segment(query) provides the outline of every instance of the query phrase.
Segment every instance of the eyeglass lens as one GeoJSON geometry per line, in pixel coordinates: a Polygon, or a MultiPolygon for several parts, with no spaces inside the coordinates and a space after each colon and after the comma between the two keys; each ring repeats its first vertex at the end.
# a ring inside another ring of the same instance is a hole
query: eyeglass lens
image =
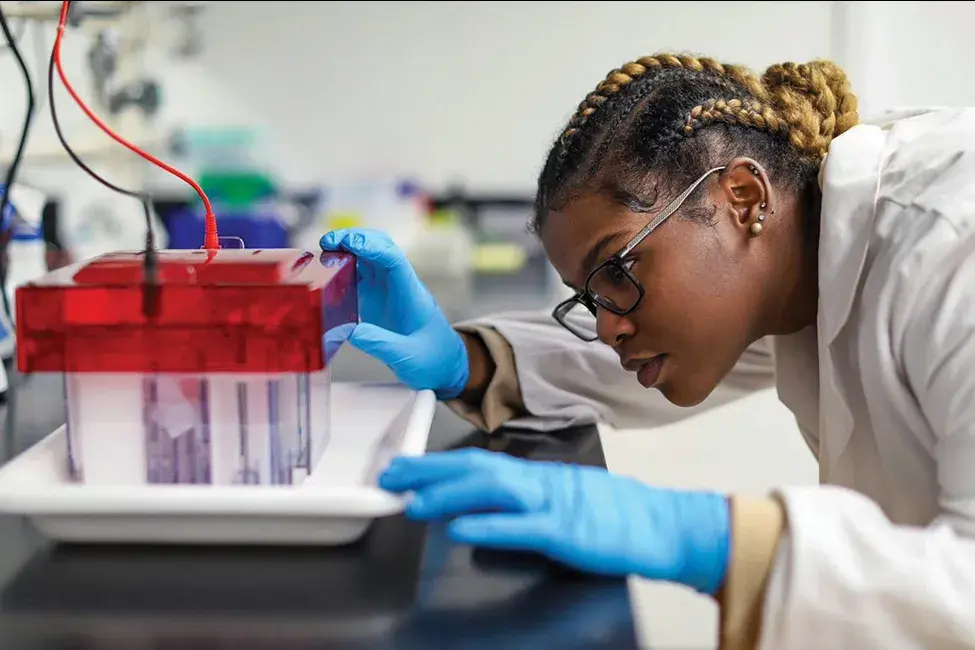
{"type": "Polygon", "coordinates": [[[576,301],[568,301],[559,306],[554,314],[557,321],[564,327],[578,337],[586,341],[593,341],[597,339],[595,328],[594,305],[586,305],[576,301]]]}
{"type": "Polygon", "coordinates": [[[587,288],[597,303],[611,311],[618,312],[624,312],[634,308],[640,297],[640,291],[634,280],[626,270],[616,263],[607,263],[598,269],[589,280],[587,288]]]}

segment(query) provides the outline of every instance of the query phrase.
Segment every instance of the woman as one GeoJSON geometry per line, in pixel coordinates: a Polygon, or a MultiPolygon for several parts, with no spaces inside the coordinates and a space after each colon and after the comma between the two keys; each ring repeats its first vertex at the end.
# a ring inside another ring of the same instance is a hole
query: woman
{"type": "Polygon", "coordinates": [[[861,124],[845,74],[831,62],[773,65],[761,76],[710,60],[664,54],[640,59],[611,72],[583,102],[552,148],[539,178],[534,227],[552,264],[575,295],[549,315],[504,316],[451,328],[396,246],[378,232],[342,231],[325,234],[322,248],[349,250],[360,257],[363,322],[351,337],[354,345],[386,362],[404,383],[430,389],[480,425],[565,423],[599,418],[630,422],[660,405],[642,409],[635,388],[653,388],[674,406],[703,408],[723,379],[737,392],[765,384],[773,363],[775,385],[820,463],[822,486],[782,489],[764,499],[657,488],[591,468],[523,461],[487,452],[459,451],[395,460],[380,480],[384,489],[415,493],[407,513],[419,519],[451,518],[452,536],[463,543],[538,551],[586,570],[675,582],[715,596],[722,608],[721,641],[725,648],[975,647],[975,111],[949,110],[892,116],[879,124],[861,124]],[[608,369],[610,358],[633,375],[620,377],[608,369]],[[579,314],[595,314],[595,331],[579,314]]]}

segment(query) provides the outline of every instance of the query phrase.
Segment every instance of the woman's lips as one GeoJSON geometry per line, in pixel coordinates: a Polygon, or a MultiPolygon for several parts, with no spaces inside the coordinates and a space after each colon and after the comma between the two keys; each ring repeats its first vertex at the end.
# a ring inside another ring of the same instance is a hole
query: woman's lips
{"type": "Polygon", "coordinates": [[[639,369],[637,373],[637,377],[640,384],[646,388],[651,388],[657,383],[664,363],[666,359],[666,355],[661,354],[654,357],[643,364],[639,369]]]}

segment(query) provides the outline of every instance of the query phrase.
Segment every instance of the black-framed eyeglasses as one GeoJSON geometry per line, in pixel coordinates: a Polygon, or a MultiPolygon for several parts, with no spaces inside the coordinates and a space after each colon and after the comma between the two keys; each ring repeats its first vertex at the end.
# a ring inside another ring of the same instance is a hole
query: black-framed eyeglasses
{"type": "Polygon", "coordinates": [[[634,261],[628,257],[636,247],[654,230],[679,209],[688,196],[705,180],[714,173],[723,171],[725,167],[717,167],[706,172],[672,201],[619,251],[595,267],[588,275],[582,291],[557,305],[552,314],[557,322],[582,340],[590,342],[598,340],[590,317],[596,317],[598,307],[617,315],[626,315],[636,309],[645,295],[644,288],[632,272],[634,261]]]}

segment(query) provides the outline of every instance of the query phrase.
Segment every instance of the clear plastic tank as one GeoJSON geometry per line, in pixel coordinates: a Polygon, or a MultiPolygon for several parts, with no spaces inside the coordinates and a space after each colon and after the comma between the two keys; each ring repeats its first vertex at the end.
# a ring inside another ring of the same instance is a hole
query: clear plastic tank
{"type": "Polygon", "coordinates": [[[160,254],[156,307],[146,315],[141,254],[114,254],[56,271],[18,290],[18,364],[22,372],[64,372],[68,420],[69,469],[76,480],[95,485],[180,484],[246,485],[297,485],[304,481],[328,447],[331,400],[310,400],[311,384],[329,384],[329,362],[358,321],[354,257],[331,253],[319,255],[288,250],[223,252],[167,251],[160,254]]]}
{"type": "Polygon", "coordinates": [[[304,481],[327,448],[329,433],[329,401],[310,404],[310,382],[329,383],[328,369],[316,373],[244,374],[205,374],[69,373],[65,376],[70,468],[75,479],[91,484],[142,484],[296,485],[304,481]]]}

